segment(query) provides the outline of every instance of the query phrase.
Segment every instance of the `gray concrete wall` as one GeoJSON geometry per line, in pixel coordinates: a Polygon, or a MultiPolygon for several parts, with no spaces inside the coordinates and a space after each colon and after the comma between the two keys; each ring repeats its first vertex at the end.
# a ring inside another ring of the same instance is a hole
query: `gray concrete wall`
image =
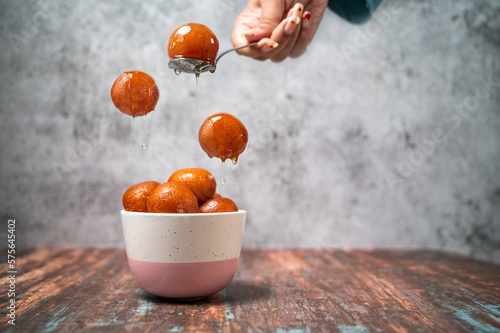
{"type": "MultiPolygon", "coordinates": [[[[274,247],[347,247],[352,248],[397,247],[442,249],[500,263],[500,3],[496,1],[385,1],[368,24],[360,26],[349,24],[331,12],[326,13],[316,37],[304,57],[279,63],[258,62],[231,53],[222,60],[216,73],[203,75],[199,82],[199,115],[195,115],[195,77],[168,71],[166,47],[170,33],[181,23],[197,22],[209,25],[219,38],[222,50],[229,48],[233,23],[246,1],[118,1],[0,0],[1,187],[0,212],[3,220],[16,219],[17,246],[92,246],[107,247],[124,246],[119,214],[123,191],[134,183],[147,180],[165,181],[174,170],[186,167],[204,167],[220,178],[221,162],[206,157],[195,137],[202,120],[212,113],[224,111],[234,114],[245,123],[250,135],[249,147],[236,166],[227,165],[227,184],[218,188],[220,194],[231,197],[248,215],[244,246],[274,247]],[[136,129],[150,137],[147,152],[130,154],[131,118],[119,113],[110,102],[109,90],[116,77],[129,68],[142,70],[155,77],[161,94],[157,110],[147,117],[147,123],[137,122],[136,129]]],[[[6,226],[1,235],[5,240],[6,226]]]]}

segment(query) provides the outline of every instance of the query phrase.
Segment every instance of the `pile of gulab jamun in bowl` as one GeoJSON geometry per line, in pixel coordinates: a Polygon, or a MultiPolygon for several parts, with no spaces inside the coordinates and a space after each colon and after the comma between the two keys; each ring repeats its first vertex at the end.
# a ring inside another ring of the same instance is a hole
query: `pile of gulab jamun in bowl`
{"type": "Polygon", "coordinates": [[[174,172],[164,184],[154,181],[147,181],[131,186],[123,195],[124,210],[120,211],[129,266],[138,285],[146,292],[166,299],[192,300],[201,299],[216,293],[225,288],[232,280],[237,268],[243,237],[246,211],[240,210],[231,199],[220,196],[216,191],[216,182],[214,176],[206,170],[197,168],[186,168],[174,172]]]}

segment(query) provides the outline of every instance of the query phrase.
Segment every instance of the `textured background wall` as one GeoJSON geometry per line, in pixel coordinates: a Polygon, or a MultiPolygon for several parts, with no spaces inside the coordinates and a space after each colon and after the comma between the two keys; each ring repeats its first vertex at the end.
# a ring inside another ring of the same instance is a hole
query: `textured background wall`
{"type": "MultiPolygon", "coordinates": [[[[206,24],[218,35],[222,50],[229,48],[232,25],[246,1],[112,1],[0,0],[1,175],[0,208],[2,220],[17,219],[17,246],[124,246],[119,214],[123,191],[134,183],[147,180],[165,181],[179,167],[204,167],[220,178],[221,162],[207,158],[197,143],[196,132],[205,117],[220,110],[236,115],[246,124],[251,139],[237,166],[227,165],[227,184],[219,187],[219,192],[234,199],[248,214],[244,246],[291,247],[414,247],[437,248],[500,262],[500,3],[496,1],[385,1],[368,24],[360,26],[349,24],[331,12],[326,13],[316,37],[304,57],[279,63],[259,62],[232,54],[223,58],[216,73],[203,75],[199,82],[199,112],[195,114],[195,77],[168,71],[166,45],[170,34],[178,25],[192,21],[206,24]],[[154,76],[162,94],[156,111],[135,127],[149,137],[149,150],[131,154],[131,119],[115,110],[108,93],[116,76],[129,69],[140,69],[154,76]]],[[[0,236],[5,239],[6,225],[0,236]]]]}

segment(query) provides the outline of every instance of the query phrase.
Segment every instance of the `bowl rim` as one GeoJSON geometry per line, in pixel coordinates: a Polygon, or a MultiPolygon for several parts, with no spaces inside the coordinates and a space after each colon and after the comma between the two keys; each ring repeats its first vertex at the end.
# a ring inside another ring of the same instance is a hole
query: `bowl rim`
{"type": "Polygon", "coordinates": [[[197,216],[204,217],[213,216],[236,215],[245,214],[248,212],[245,210],[239,210],[236,212],[230,212],[208,213],[159,213],[139,212],[127,211],[123,208],[120,213],[122,214],[134,216],[133,215],[139,216],[172,217],[193,217],[197,216]]]}

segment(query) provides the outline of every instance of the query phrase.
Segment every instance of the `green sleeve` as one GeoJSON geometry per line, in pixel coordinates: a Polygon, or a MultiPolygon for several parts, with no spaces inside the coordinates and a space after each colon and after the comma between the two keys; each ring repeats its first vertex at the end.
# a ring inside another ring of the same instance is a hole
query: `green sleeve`
{"type": "Polygon", "coordinates": [[[381,2],[383,0],[329,0],[328,5],[329,8],[342,17],[352,23],[360,24],[368,21],[373,13],[381,2]]]}

